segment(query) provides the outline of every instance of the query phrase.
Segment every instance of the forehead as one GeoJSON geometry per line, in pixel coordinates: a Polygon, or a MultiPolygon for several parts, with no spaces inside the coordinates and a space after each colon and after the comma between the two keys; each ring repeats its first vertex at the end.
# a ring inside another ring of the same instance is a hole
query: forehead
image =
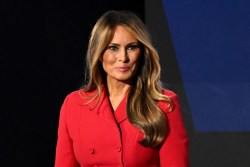
{"type": "Polygon", "coordinates": [[[134,36],[129,30],[127,27],[120,25],[118,25],[114,30],[114,34],[112,39],[111,42],[136,42],[137,40],[134,36]]]}

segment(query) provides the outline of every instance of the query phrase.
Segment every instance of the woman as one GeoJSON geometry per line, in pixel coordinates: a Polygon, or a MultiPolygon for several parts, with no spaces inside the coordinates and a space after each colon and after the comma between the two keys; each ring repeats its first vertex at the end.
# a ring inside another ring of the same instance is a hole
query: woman
{"type": "Polygon", "coordinates": [[[188,167],[188,139],[181,116],[179,103],[177,96],[173,92],[163,89],[160,80],[160,67],[158,55],[152,44],[148,33],[142,21],[133,13],[126,11],[109,11],[99,18],[92,31],[88,46],[87,57],[87,83],[79,90],[73,92],[67,96],[61,109],[58,133],[55,167],[80,167],[91,166],[114,167],[118,166],[131,167],[188,167]]]}

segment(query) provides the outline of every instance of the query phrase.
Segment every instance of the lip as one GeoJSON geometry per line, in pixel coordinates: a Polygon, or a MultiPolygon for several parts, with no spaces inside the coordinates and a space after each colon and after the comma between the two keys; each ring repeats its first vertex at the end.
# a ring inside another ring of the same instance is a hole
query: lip
{"type": "Polygon", "coordinates": [[[129,67],[116,67],[117,70],[121,72],[125,72],[129,70],[129,67]]]}

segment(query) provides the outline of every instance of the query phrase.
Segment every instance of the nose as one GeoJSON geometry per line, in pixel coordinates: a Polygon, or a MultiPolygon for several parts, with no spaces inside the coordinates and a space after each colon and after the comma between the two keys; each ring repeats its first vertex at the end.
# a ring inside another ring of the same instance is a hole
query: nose
{"type": "Polygon", "coordinates": [[[129,60],[128,53],[126,49],[121,49],[121,50],[118,57],[118,61],[125,63],[129,62],[129,60]]]}

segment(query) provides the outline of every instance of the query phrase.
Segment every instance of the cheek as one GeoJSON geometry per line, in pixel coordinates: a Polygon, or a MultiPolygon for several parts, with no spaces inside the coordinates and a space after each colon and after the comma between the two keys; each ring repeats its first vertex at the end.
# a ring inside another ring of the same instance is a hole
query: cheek
{"type": "Polygon", "coordinates": [[[139,70],[142,70],[140,68],[141,64],[140,66],[142,59],[141,60],[142,56],[141,58],[142,55],[138,54],[139,55],[134,55],[133,60],[131,60],[131,61],[133,65],[133,73],[135,73],[139,70]]]}
{"type": "Polygon", "coordinates": [[[132,63],[136,65],[138,65],[140,60],[140,56],[142,55],[138,54],[136,56],[135,54],[131,60],[132,63]]]}
{"type": "Polygon", "coordinates": [[[106,60],[107,63],[112,64],[116,62],[116,60],[114,56],[112,55],[108,55],[105,60],[106,60]]]}
{"type": "Polygon", "coordinates": [[[114,56],[106,53],[103,55],[102,63],[104,70],[109,68],[112,64],[114,64],[116,60],[115,60],[114,56]]]}

